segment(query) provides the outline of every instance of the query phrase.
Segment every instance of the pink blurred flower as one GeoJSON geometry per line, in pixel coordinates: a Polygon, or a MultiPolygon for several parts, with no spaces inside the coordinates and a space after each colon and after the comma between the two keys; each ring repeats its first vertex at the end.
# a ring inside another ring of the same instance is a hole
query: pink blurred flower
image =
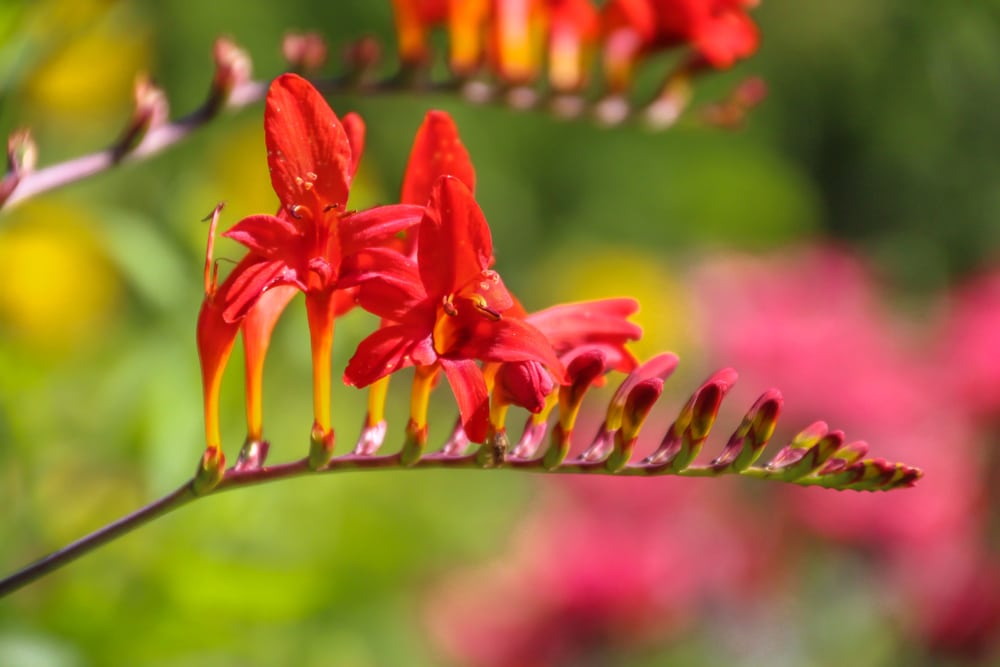
{"type": "Polygon", "coordinates": [[[721,485],[711,490],[693,480],[647,480],[604,478],[576,478],[545,487],[544,495],[518,529],[510,549],[495,562],[457,574],[436,590],[428,611],[432,634],[447,654],[461,664],[488,667],[577,665],[587,656],[605,655],[670,638],[706,614],[710,603],[750,594],[762,588],[765,566],[777,542],[773,536],[761,535],[721,485]]]}
{"type": "Polygon", "coordinates": [[[748,404],[755,393],[768,386],[780,386],[785,397],[782,425],[795,429],[822,416],[853,439],[863,438],[879,448],[880,455],[910,462],[928,472],[920,487],[889,496],[816,493],[814,489],[788,489],[795,499],[787,505],[806,523],[822,534],[841,539],[912,543],[931,540],[978,519],[979,465],[973,428],[942,380],[942,367],[915,328],[888,314],[871,276],[856,259],[836,250],[815,248],[768,258],[723,258],[708,264],[695,279],[696,301],[702,305],[703,338],[709,359],[722,359],[740,370],[741,379],[729,401],[748,404]]]}
{"type": "Polygon", "coordinates": [[[957,291],[950,304],[942,337],[940,357],[946,363],[943,370],[950,376],[957,399],[976,415],[996,422],[1000,416],[1000,269],[977,278],[957,291]]]}
{"type": "Polygon", "coordinates": [[[932,651],[979,653],[994,645],[1000,624],[1000,560],[987,539],[988,452],[975,415],[1000,397],[1000,362],[989,356],[991,326],[1000,333],[1000,281],[987,281],[962,292],[944,345],[931,339],[932,325],[921,330],[890,313],[872,277],[859,261],[836,249],[811,248],[767,258],[723,258],[707,266],[695,280],[708,356],[723,358],[741,370],[743,390],[780,385],[785,395],[783,423],[792,426],[812,421],[820,412],[851,436],[869,439],[885,456],[906,459],[927,472],[919,487],[889,495],[816,493],[811,489],[782,489],[775,502],[794,519],[824,537],[868,547],[878,558],[884,583],[901,593],[901,611],[916,639],[932,651]]]}

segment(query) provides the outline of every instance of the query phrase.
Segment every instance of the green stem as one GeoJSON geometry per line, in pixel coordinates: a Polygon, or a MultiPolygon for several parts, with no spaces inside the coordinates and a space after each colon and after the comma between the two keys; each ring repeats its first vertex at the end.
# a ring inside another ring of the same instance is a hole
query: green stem
{"type": "MultiPolygon", "coordinates": [[[[305,459],[290,463],[252,468],[229,468],[219,483],[207,493],[195,494],[191,480],[169,494],[32,563],[0,581],[0,598],[12,593],[46,575],[67,565],[82,556],[154,520],[199,498],[225,491],[304,475],[352,470],[381,469],[405,469],[398,454],[383,456],[369,456],[348,454],[337,458],[319,470],[312,470],[305,459]]],[[[474,457],[462,457],[436,458],[432,456],[418,462],[419,467],[456,467],[475,468],[474,457]]]]}
{"type": "Polygon", "coordinates": [[[34,562],[0,581],[0,597],[3,597],[68,564],[95,549],[114,540],[151,521],[192,501],[198,497],[193,491],[190,481],[173,492],[70,544],[34,562]]]}

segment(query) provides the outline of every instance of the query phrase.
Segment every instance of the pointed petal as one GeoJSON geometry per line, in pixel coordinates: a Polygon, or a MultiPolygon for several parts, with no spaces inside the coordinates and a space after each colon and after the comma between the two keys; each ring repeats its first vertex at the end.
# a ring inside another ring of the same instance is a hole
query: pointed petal
{"type": "Polygon", "coordinates": [[[432,189],[440,176],[451,175],[462,181],[473,192],[475,188],[475,173],[467,151],[462,143],[455,125],[449,114],[443,111],[431,110],[425,116],[424,120],[416,134],[404,177],[401,196],[401,202],[424,206],[430,198],[432,189]]]}
{"type": "Polygon", "coordinates": [[[364,122],[360,115],[354,112],[350,112],[343,117],[342,121],[351,151],[351,158],[348,175],[348,183],[350,183],[357,171],[359,162],[364,150],[366,130],[364,122]]]}
{"type": "Polygon", "coordinates": [[[380,206],[360,211],[341,217],[338,222],[338,230],[342,252],[345,256],[362,249],[384,243],[399,233],[420,223],[424,212],[424,207],[406,204],[380,206]]]}
{"type": "Polygon", "coordinates": [[[457,401],[464,429],[470,441],[480,443],[485,440],[487,433],[489,409],[487,389],[479,366],[473,360],[451,360],[441,358],[439,362],[445,373],[457,401]]]}
{"type": "Polygon", "coordinates": [[[422,280],[430,297],[438,297],[451,294],[487,269],[492,260],[492,239],[484,216],[468,187],[455,177],[445,176],[438,180],[419,229],[418,260],[422,280]]]}
{"type": "Polygon", "coordinates": [[[362,341],[347,366],[343,378],[345,384],[358,387],[364,387],[381,378],[397,370],[413,365],[413,361],[409,354],[411,349],[421,341],[414,341],[408,334],[407,327],[400,325],[391,325],[379,329],[362,341]]]}
{"type": "Polygon", "coordinates": [[[344,127],[319,93],[309,82],[294,74],[283,74],[272,83],[267,96],[265,108],[265,138],[272,185],[283,205],[306,204],[313,206],[315,216],[326,205],[335,205],[342,207],[346,204],[353,160],[351,147],[344,127]]]}
{"type": "Polygon", "coordinates": [[[269,258],[291,255],[302,239],[302,235],[299,229],[290,220],[280,217],[262,214],[245,217],[222,235],[245,246],[254,253],[269,258]]]}

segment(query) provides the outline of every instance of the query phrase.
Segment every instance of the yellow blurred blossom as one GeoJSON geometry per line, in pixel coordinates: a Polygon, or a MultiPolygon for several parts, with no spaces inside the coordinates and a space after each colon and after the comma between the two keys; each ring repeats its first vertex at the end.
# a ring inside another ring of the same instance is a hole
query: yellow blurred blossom
{"type": "Polygon", "coordinates": [[[120,296],[120,285],[116,274],[92,233],[94,223],[70,206],[51,203],[32,202],[21,207],[0,225],[0,282],[4,287],[0,292],[0,333],[16,336],[29,346],[45,349],[68,349],[82,338],[89,337],[103,330],[120,296]]]}
{"type": "Polygon", "coordinates": [[[121,108],[131,105],[132,88],[137,72],[149,70],[152,50],[149,30],[126,5],[100,0],[47,0],[34,6],[35,14],[29,22],[42,49],[37,65],[27,76],[24,93],[31,102],[46,113],[70,115],[82,114],[97,116],[120,113],[121,108]]]}

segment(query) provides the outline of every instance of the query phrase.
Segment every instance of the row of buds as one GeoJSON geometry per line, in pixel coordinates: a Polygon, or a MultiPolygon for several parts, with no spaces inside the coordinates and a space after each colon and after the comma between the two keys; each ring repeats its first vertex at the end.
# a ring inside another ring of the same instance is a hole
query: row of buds
{"type": "Polygon", "coordinates": [[[0,182],[0,207],[14,204],[37,194],[90,176],[112,167],[127,159],[153,154],[179,141],[196,128],[215,118],[226,106],[247,104],[259,96],[258,86],[251,79],[251,61],[247,53],[228,39],[219,38],[213,46],[214,71],[207,95],[200,107],[183,118],[170,122],[169,102],[166,94],[147,74],[139,74],[134,83],[132,111],[119,135],[106,149],[33,171],[37,151],[28,130],[17,130],[8,139],[8,172],[0,182]]]}
{"type": "MultiPolygon", "coordinates": [[[[460,85],[467,99],[480,102],[496,99],[498,91],[512,108],[532,108],[546,100],[535,86],[545,70],[552,111],[562,116],[576,116],[590,108],[598,121],[608,125],[622,122],[636,111],[627,98],[638,63],[661,50],[680,49],[685,54],[666,77],[653,101],[642,107],[652,127],[672,126],[688,103],[692,77],[709,70],[725,68],[754,52],[758,40],[756,27],[745,12],[755,0],[610,0],[599,10],[586,0],[394,0],[401,62],[401,73],[387,81],[372,80],[381,55],[380,43],[369,37],[358,39],[343,48],[336,77],[322,81],[325,90],[358,90],[370,93],[398,91],[427,72],[430,64],[429,33],[436,26],[445,26],[451,39],[449,61],[453,76],[444,86],[460,85]],[[595,103],[588,100],[589,76],[597,53],[602,54],[605,94],[595,103]]],[[[93,175],[127,160],[149,156],[183,139],[227,107],[241,107],[259,100],[265,88],[251,78],[252,63],[248,54],[229,39],[219,38],[213,46],[214,71],[206,98],[196,110],[170,122],[168,97],[145,73],[136,77],[133,111],[117,139],[106,149],[32,172],[34,151],[28,132],[17,131],[9,139],[8,170],[0,181],[0,207],[93,175]]],[[[704,107],[699,118],[716,126],[739,126],[748,112],[766,93],[762,80],[751,78],[737,85],[724,100],[704,107]]],[[[287,33],[282,42],[282,53],[292,72],[315,76],[327,61],[328,47],[319,33],[287,33]]]]}
{"type": "MultiPolygon", "coordinates": [[[[430,32],[443,26],[449,37],[448,64],[453,75],[467,82],[467,92],[472,99],[488,99],[497,91],[485,84],[479,74],[493,76],[514,106],[533,106],[541,100],[534,86],[544,77],[555,112],[576,116],[588,106],[583,95],[589,86],[595,60],[600,59],[604,95],[593,109],[599,121],[609,124],[621,122],[632,112],[627,96],[633,86],[637,65],[659,52],[679,51],[678,63],[669,71],[653,101],[645,106],[646,119],[659,128],[673,124],[688,104],[692,77],[709,70],[725,69],[756,51],[759,39],[757,28],[746,12],[757,0],[610,0],[599,8],[589,0],[393,0],[397,30],[399,54],[406,74],[424,71],[431,63],[430,32]]],[[[755,78],[726,101],[726,114],[709,113],[706,120],[727,125],[740,122],[743,113],[760,100],[764,88],[755,78]]]]}
{"type": "Polygon", "coordinates": [[[529,314],[512,295],[496,270],[490,228],[475,198],[476,172],[451,118],[444,112],[430,111],[416,133],[398,203],[355,212],[348,207],[350,187],[363,150],[366,126],[354,113],[339,120],[312,85],[294,73],[273,81],[265,103],[265,138],[272,185],[280,203],[277,214],[245,217],[224,234],[247,248],[245,255],[221,283],[211,254],[220,208],[214,210],[205,265],[205,298],[198,321],[197,338],[203,377],[207,445],[193,490],[205,494],[227,475],[217,412],[221,379],[236,337],[242,333],[246,370],[247,437],[234,473],[238,474],[262,467],[269,447],[263,437],[262,401],[264,360],[273,327],[297,292],[304,293],[313,363],[313,424],[307,465],[316,471],[338,465],[331,416],[331,350],[336,318],[358,305],[380,319],[379,327],[359,344],[343,375],[345,384],[369,388],[368,414],[357,445],[339,463],[411,466],[424,465],[513,466],[539,470],[636,474],[714,475],[732,473],[841,488],[874,489],[910,485],[920,473],[902,466],[886,472],[876,461],[860,462],[859,445],[843,445],[842,437],[816,427],[802,435],[763,468],[753,466],[772,434],[781,399],[775,391],[764,395],[715,461],[703,466],[695,462],[736,373],[728,369],[713,376],[689,400],[655,452],[638,464],[630,462],[645,420],[659,398],[665,380],[677,365],[677,357],[665,352],[640,365],[626,347],[642,333],[629,319],[639,305],[629,297],[562,305],[529,314]],[[626,373],[626,379],[614,393],[596,438],[578,457],[569,459],[572,437],[585,395],[611,372],[626,373]],[[410,408],[401,451],[378,455],[388,429],[384,413],[390,375],[413,367],[410,408]],[[430,395],[444,377],[458,405],[459,423],[441,451],[427,455],[430,395]],[[511,449],[506,427],[509,408],[517,406],[532,413],[521,439],[511,449]],[[558,413],[548,448],[542,448],[553,411],[558,413]]]}

